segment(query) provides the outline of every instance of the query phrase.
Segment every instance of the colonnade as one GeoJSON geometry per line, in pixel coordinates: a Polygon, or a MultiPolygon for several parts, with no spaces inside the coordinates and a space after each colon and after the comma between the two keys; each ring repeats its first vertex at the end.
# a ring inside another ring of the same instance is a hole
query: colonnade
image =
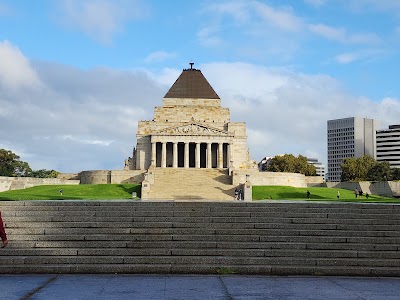
{"type": "Polygon", "coordinates": [[[151,163],[157,167],[166,168],[168,167],[177,168],[181,167],[186,168],[227,168],[230,160],[230,155],[231,147],[229,143],[196,142],[153,142],[151,148],[151,163]]]}

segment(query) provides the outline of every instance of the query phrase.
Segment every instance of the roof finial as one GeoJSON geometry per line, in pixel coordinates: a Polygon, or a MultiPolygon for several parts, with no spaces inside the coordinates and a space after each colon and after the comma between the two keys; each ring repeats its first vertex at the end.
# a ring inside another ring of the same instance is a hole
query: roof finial
{"type": "Polygon", "coordinates": [[[190,69],[194,69],[193,68],[194,63],[192,62],[188,63],[190,64],[190,69]]]}

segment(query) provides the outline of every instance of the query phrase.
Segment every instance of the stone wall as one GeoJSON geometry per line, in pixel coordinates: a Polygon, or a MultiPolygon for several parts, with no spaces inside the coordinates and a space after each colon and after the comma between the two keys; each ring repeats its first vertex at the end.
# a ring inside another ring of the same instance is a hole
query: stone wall
{"type": "Polygon", "coordinates": [[[198,123],[205,122],[209,125],[213,123],[224,123],[229,122],[230,117],[230,113],[228,108],[215,107],[189,106],[179,106],[175,107],[155,107],[154,112],[154,122],[161,122],[172,123],[172,125],[175,123],[185,122],[189,122],[193,119],[198,123]]]}
{"type": "Polygon", "coordinates": [[[144,171],[138,170],[93,170],[89,171],[81,171],[81,184],[136,184],[134,183],[140,184],[144,179],[144,171]]]}
{"type": "Polygon", "coordinates": [[[340,188],[350,190],[355,190],[355,188],[361,190],[365,193],[373,194],[382,196],[393,197],[400,197],[400,181],[394,181],[372,182],[364,181],[362,182],[327,182],[327,187],[334,188],[340,188]]]}
{"type": "Polygon", "coordinates": [[[59,173],[57,177],[58,179],[73,180],[80,180],[80,173],[59,173]]]}
{"type": "Polygon", "coordinates": [[[81,174],[81,184],[110,184],[111,182],[111,171],[109,170],[92,170],[88,171],[82,171],[81,174]]]}
{"type": "Polygon", "coordinates": [[[114,170],[112,171],[111,172],[111,183],[114,184],[141,184],[144,179],[144,173],[146,173],[142,170],[114,170]]]}
{"type": "Polygon", "coordinates": [[[305,180],[308,187],[319,187],[326,186],[325,183],[324,178],[321,176],[305,176],[305,180]]]}
{"type": "Polygon", "coordinates": [[[233,170],[233,185],[237,186],[246,182],[246,175],[250,175],[249,180],[253,186],[271,186],[273,185],[280,186],[307,187],[305,175],[296,173],[276,172],[260,172],[257,170],[249,170],[245,171],[239,170],[233,170]]]}
{"type": "Polygon", "coordinates": [[[68,184],[73,185],[77,185],[81,182],[78,180],[71,180],[55,178],[43,178],[21,177],[6,177],[0,176],[0,192],[11,190],[23,189],[35,186],[46,185],[66,185],[68,184]]]}

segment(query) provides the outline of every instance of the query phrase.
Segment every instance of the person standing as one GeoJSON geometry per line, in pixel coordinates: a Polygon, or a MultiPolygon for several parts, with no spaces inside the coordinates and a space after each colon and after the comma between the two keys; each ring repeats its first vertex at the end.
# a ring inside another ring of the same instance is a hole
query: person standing
{"type": "Polygon", "coordinates": [[[355,198],[357,198],[359,194],[358,188],[355,188],[354,195],[355,193],[355,198]]]}
{"type": "Polygon", "coordinates": [[[337,191],[337,199],[341,198],[340,197],[340,191],[337,191]]]}
{"type": "Polygon", "coordinates": [[[8,242],[6,234],[4,227],[4,225],[1,215],[1,211],[0,213],[0,235],[2,242],[2,244],[1,248],[3,248],[7,246],[8,244],[8,242]]]}

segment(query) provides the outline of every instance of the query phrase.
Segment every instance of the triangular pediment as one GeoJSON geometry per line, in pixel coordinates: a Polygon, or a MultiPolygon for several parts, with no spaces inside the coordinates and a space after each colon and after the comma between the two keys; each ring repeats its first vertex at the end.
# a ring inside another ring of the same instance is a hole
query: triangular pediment
{"type": "Polygon", "coordinates": [[[194,136],[192,135],[203,136],[230,136],[234,134],[231,134],[227,131],[214,128],[206,126],[201,124],[195,123],[188,123],[188,124],[166,128],[159,131],[153,133],[152,135],[189,135],[194,136]]]}

